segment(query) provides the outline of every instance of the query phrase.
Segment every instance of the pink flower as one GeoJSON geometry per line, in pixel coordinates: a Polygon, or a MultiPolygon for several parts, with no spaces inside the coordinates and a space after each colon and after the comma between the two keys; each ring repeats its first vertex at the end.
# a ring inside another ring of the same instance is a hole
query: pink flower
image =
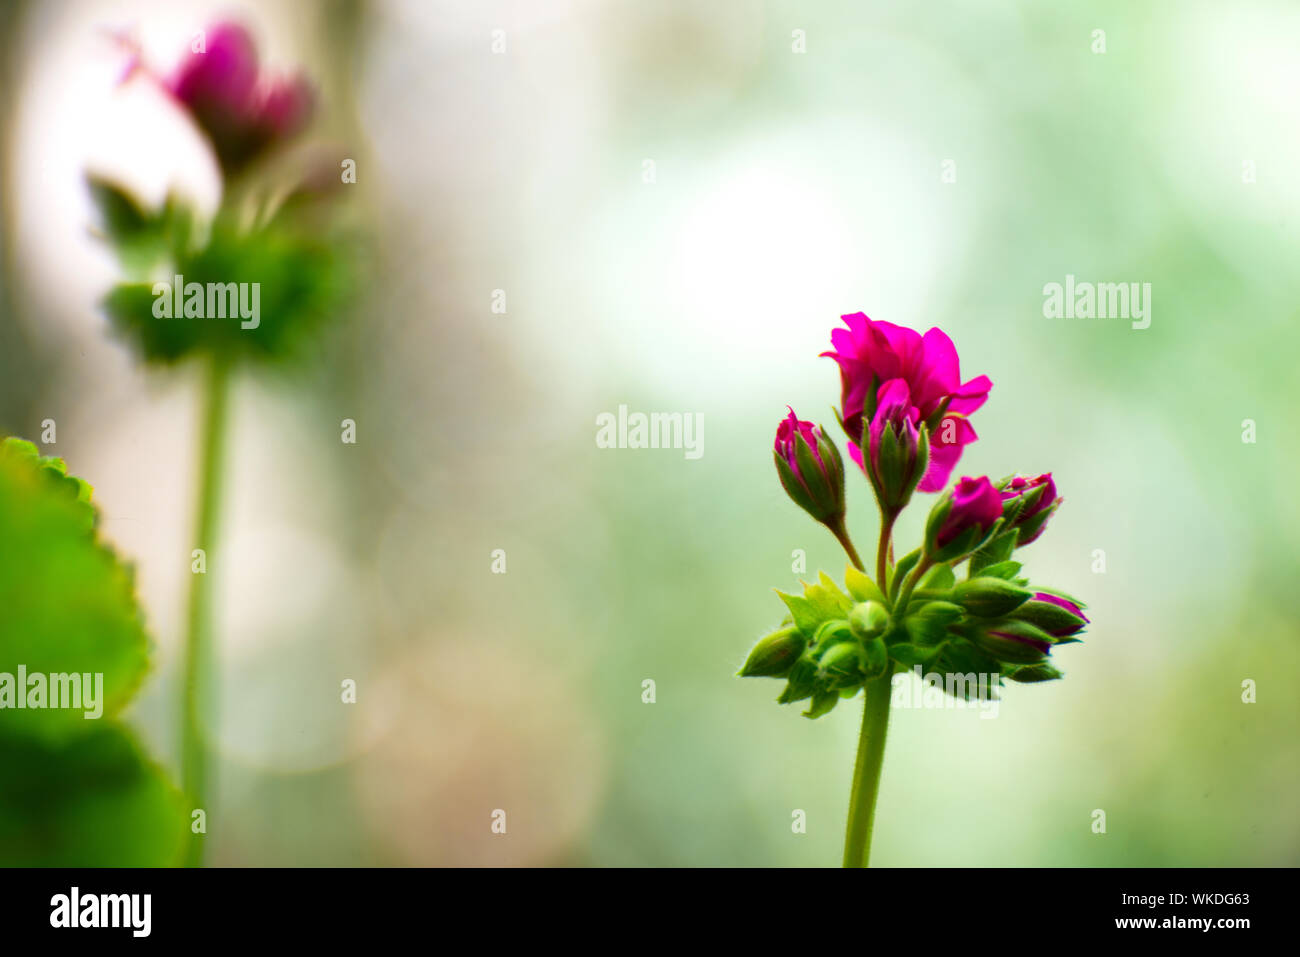
{"type": "Polygon", "coordinates": [[[778,424],[774,447],[776,452],[782,456],[804,485],[807,486],[807,479],[800,475],[796,451],[796,439],[801,436],[807,443],[818,465],[822,464],[817,448],[820,428],[810,421],[799,420],[791,407],[787,406],[789,415],[778,424]]]}
{"type": "Polygon", "coordinates": [[[935,542],[940,549],[972,528],[978,528],[980,534],[987,532],[1002,515],[1002,502],[1000,496],[986,476],[976,479],[964,476],[953,489],[951,508],[937,532],[935,542]]]}
{"type": "Polygon", "coordinates": [[[236,171],[273,145],[291,137],[305,126],[313,107],[312,89],[301,76],[292,79],[259,76],[258,56],[253,40],[245,28],[235,23],[221,23],[206,30],[203,52],[191,52],[164,85],[187,109],[209,137],[224,171],[236,171]]]}
{"type": "Polygon", "coordinates": [[[844,514],[844,484],[842,463],[836,448],[820,427],[811,422],[799,420],[791,408],[788,416],[779,423],[774,444],[774,456],[780,480],[789,497],[818,521],[832,526],[842,523],[844,514]]]}
{"type": "Polygon", "coordinates": [[[931,432],[930,465],[918,488],[929,493],[943,489],[965,446],[978,437],[966,418],[986,401],[992,382],[984,375],[962,384],[957,352],[948,336],[936,327],[921,335],[913,330],[882,321],[872,321],[861,312],[841,316],[848,328],[832,330],[833,350],[821,354],[835,359],[840,366],[842,385],[841,421],[853,445],[849,454],[862,466],[861,452],[856,446],[862,440],[863,418],[873,419],[884,385],[899,379],[906,386],[909,405],[917,410],[916,418],[925,422],[931,432]]]}
{"type": "Polygon", "coordinates": [[[1031,479],[1018,475],[1001,487],[1001,495],[1005,505],[1017,499],[1023,500],[1023,506],[1012,520],[1013,526],[1020,529],[1017,546],[1029,544],[1040,536],[1051,513],[1062,500],[1058,494],[1050,471],[1031,479]]]}

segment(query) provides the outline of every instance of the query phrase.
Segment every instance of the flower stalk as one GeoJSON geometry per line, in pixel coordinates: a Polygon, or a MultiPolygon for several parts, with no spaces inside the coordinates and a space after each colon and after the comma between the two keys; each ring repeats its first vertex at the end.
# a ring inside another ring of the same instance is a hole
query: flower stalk
{"type": "MultiPolygon", "coordinates": [[[[203,550],[203,571],[191,574],[186,637],[182,669],[180,720],[182,787],[194,809],[203,809],[205,818],[210,815],[211,775],[209,751],[204,728],[213,726],[215,718],[215,659],[212,630],[212,593],[207,565],[216,555],[225,460],[229,391],[229,367],[221,359],[213,359],[208,366],[203,401],[195,529],[195,547],[203,550]]],[[[193,834],[184,859],[187,866],[202,865],[204,833],[193,834]]]]}
{"type": "Polygon", "coordinates": [[[865,698],[849,806],[843,861],[844,868],[863,868],[868,867],[875,814],[888,727],[892,681],[892,672],[888,671],[863,685],[865,698]]]}

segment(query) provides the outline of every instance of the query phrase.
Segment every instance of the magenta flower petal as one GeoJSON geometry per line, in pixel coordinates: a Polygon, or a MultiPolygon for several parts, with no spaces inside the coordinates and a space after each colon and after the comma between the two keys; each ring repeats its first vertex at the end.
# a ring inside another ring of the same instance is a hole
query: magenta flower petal
{"type": "Polygon", "coordinates": [[[923,492],[934,492],[942,490],[946,485],[950,475],[960,458],[964,447],[979,437],[964,415],[945,416],[931,436],[929,468],[917,488],[923,492]]]}
{"type": "Polygon", "coordinates": [[[924,354],[913,376],[913,398],[923,417],[928,418],[938,407],[944,398],[950,396],[960,383],[959,362],[955,348],[947,335],[937,328],[932,328],[923,336],[924,354]]]}
{"type": "Polygon", "coordinates": [[[952,397],[948,407],[948,411],[969,415],[982,406],[987,399],[992,386],[991,380],[986,376],[981,375],[960,386],[951,393],[952,397]]]}
{"type": "Polygon", "coordinates": [[[811,447],[813,454],[819,465],[823,464],[817,449],[818,428],[813,422],[799,420],[791,407],[787,406],[790,414],[778,424],[774,448],[782,456],[802,482],[807,483],[806,477],[799,475],[795,442],[797,436],[802,435],[811,447]]]}
{"type": "Polygon", "coordinates": [[[175,97],[192,109],[205,112],[218,111],[234,115],[246,114],[251,108],[258,75],[258,61],[255,46],[250,35],[241,25],[224,22],[206,30],[204,52],[190,52],[167,85],[175,97]]]}
{"type": "MultiPolygon", "coordinates": [[[[931,436],[931,466],[918,488],[930,492],[942,489],[960,456],[960,448],[977,438],[963,417],[981,407],[993,383],[984,375],[961,384],[959,356],[950,338],[939,328],[932,328],[922,336],[910,328],[868,318],[863,312],[842,315],[845,326],[831,331],[832,350],[821,354],[835,359],[841,370],[841,420],[852,443],[861,442],[864,416],[875,419],[881,386],[894,380],[903,380],[914,415],[912,421],[929,420],[945,406],[959,424],[957,436],[931,436]]],[[[936,423],[941,430],[949,419],[936,423]]],[[[901,422],[896,412],[890,412],[897,422],[901,422]]]]}

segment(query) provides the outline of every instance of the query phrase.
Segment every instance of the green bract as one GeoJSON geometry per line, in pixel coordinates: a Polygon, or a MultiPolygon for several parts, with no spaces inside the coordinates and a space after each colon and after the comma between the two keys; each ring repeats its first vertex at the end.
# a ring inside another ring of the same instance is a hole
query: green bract
{"type": "Polygon", "coordinates": [[[228,362],[242,360],[283,361],[303,351],[306,344],[317,338],[351,291],[351,262],[342,239],[308,218],[298,203],[284,203],[265,224],[246,226],[238,212],[224,208],[211,223],[200,228],[194,215],[173,196],[159,211],[147,211],[120,188],[101,180],[91,180],[91,191],[99,206],[103,234],[133,279],[114,286],[103,302],[116,334],[133,344],[148,362],[172,363],[202,353],[228,362]]]}
{"type": "MultiPolygon", "coordinates": [[[[790,623],[759,641],[739,674],[746,677],[773,677],[787,680],[778,702],[812,701],[804,716],[815,718],[831,711],[840,698],[853,697],[865,682],[886,673],[918,667],[942,677],[945,691],[966,698],[993,693],[1004,678],[1019,682],[1038,682],[1061,677],[1042,649],[1079,638],[1054,636],[1052,630],[1081,628],[1083,620],[1056,605],[1028,598],[1036,591],[1024,579],[1014,578],[1021,565],[1010,561],[985,568],[982,575],[957,583],[951,565],[937,565],[924,572],[902,615],[890,611],[890,601],[869,576],[851,565],[846,568],[844,590],[823,572],[815,584],[805,583],[803,596],[777,592],[790,611],[790,623]],[[978,675],[992,676],[987,683],[976,680],[978,675]]],[[[920,559],[910,557],[899,565],[905,574],[920,559]]],[[[890,588],[896,604],[898,589],[890,588]]]]}
{"type": "Polygon", "coordinates": [[[130,733],[113,719],[132,697],[148,666],[148,643],[135,595],[131,570],[99,538],[89,484],[68,476],[61,460],[40,457],[32,443],[7,438],[0,442],[0,694],[0,814],[0,865],[30,864],[91,866],[174,863],[186,833],[179,794],[141,753],[130,733]],[[99,718],[87,718],[88,708],[54,707],[54,683],[68,689],[75,678],[79,688],[95,689],[99,718]]]}

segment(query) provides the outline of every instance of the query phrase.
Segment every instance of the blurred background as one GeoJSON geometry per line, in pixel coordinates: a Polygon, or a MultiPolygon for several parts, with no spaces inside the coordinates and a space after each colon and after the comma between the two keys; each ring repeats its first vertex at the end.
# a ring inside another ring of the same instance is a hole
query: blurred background
{"type": "MultiPolygon", "coordinates": [[[[813,723],[774,703],[780,683],[733,677],[752,643],[785,614],[772,590],[845,565],[835,541],[784,498],[771,465],[771,437],[786,407],[832,426],[839,375],[822,351],[841,312],[950,333],[967,377],[987,373],[996,384],[956,475],[1052,471],[1067,503],[1025,557],[1034,579],[1086,598],[1093,623],[1084,643],[1057,651],[1065,681],[1007,688],[996,721],[965,710],[894,710],[872,857],[880,865],[1294,865],[1300,862],[1300,645],[1293,596],[1300,565],[1296,438],[1300,217],[1300,8],[1289,2],[1096,3],[1090,11],[1006,0],[917,4],[738,0],[292,3],[64,2],[0,6],[0,431],[38,441],[45,418],[57,421],[56,454],[95,485],[105,537],[133,561],[155,651],[152,672],[128,718],[162,762],[175,769],[177,674],[192,546],[198,389],[195,368],[148,369],[110,331],[99,305],[118,269],[92,228],[86,170],[109,170],[157,203],[170,186],[211,207],[221,186],[202,140],[141,84],[123,81],[125,32],[161,70],[178,61],[196,31],[219,18],[245,22],[271,68],[304,66],[321,94],[317,135],[357,162],[356,199],[370,230],[366,292],[296,370],[237,377],[221,557],[213,566],[220,654],[219,796],[209,824],[209,862],[219,865],[834,865],[839,861],[861,700],[813,723]],[[1043,286],[1077,280],[1152,284],[1151,323],[1043,317],[1043,286]],[[596,416],[630,410],[702,414],[704,451],[597,448],[596,416]],[[356,420],[357,444],[339,442],[342,419],[356,420]],[[357,681],[357,703],[339,701],[344,679],[357,681]]],[[[865,552],[877,531],[868,485],[850,476],[850,527],[865,552]]],[[[917,539],[928,498],[901,521],[900,542],[917,539]]]]}

